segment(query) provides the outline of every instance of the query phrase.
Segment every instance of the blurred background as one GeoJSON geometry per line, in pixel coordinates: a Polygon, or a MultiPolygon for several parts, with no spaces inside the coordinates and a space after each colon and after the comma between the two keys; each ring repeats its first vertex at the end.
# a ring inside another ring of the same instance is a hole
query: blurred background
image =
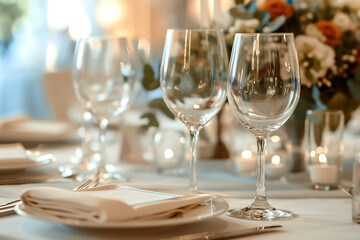
{"type": "MultiPolygon", "coordinates": [[[[233,2],[229,0],[219,1],[185,0],[170,1],[164,0],[60,0],[0,0],[0,117],[21,113],[37,119],[47,119],[66,120],[69,114],[66,110],[71,101],[75,101],[71,88],[71,70],[74,48],[77,39],[83,36],[113,35],[127,37],[133,50],[137,53],[138,73],[137,78],[141,79],[142,68],[141,64],[145,61],[156,67],[159,63],[167,28],[177,28],[206,26],[211,18],[220,10],[233,2]],[[206,1],[209,11],[201,17],[201,7],[206,1]],[[216,10],[214,14],[214,4],[216,10]]],[[[142,98],[140,92],[138,104],[146,101],[147,96],[142,98]]],[[[162,94],[158,92],[153,94],[162,94]]],[[[143,93],[147,95],[152,93],[143,93]]]]}

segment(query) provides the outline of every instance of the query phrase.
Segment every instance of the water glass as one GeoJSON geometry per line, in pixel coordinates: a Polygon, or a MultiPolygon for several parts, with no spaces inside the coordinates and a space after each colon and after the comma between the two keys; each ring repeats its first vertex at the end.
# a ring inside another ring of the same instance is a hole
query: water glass
{"type": "Polygon", "coordinates": [[[352,193],[353,195],[352,202],[352,218],[354,223],[360,224],[360,153],[357,153],[354,163],[353,168],[353,189],[352,193]]]}
{"type": "Polygon", "coordinates": [[[341,180],[342,168],[343,142],[344,119],[344,115],[342,111],[318,110],[309,110],[307,113],[307,118],[305,124],[305,135],[306,133],[305,144],[306,149],[305,158],[312,186],[315,190],[325,190],[338,189],[341,180]]]}

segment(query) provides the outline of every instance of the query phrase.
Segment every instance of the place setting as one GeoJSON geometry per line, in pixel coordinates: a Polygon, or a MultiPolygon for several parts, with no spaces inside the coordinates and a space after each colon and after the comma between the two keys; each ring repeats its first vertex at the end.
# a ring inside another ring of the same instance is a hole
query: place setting
{"type": "Polygon", "coordinates": [[[0,145],[0,172],[4,175],[15,173],[21,171],[28,169],[35,168],[50,164],[55,161],[55,157],[53,154],[44,152],[26,150],[21,143],[16,143],[14,144],[4,144],[0,145]]]}
{"type": "Polygon", "coordinates": [[[212,0],[167,2],[163,0],[143,1],[98,0],[90,3],[79,1],[63,3],[47,0],[43,6],[31,2],[28,7],[16,2],[6,3],[9,9],[27,12],[32,16],[32,9],[38,9],[37,15],[46,17],[30,28],[32,20],[23,18],[30,25],[22,35],[17,36],[16,26],[21,27],[21,21],[12,16],[11,37],[6,41],[0,35],[0,68],[19,85],[19,91],[4,80],[4,91],[0,94],[7,104],[0,109],[0,239],[189,239],[239,239],[258,234],[261,239],[295,239],[300,238],[357,239],[360,233],[360,157],[358,116],[360,111],[360,5],[347,1],[258,0],[230,1],[212,0]],[[12,58],[21,60],[27,50],[11,45],[25,38],[32,47],[30,31],[47,32],[45,51],[33,51],[33,66],[28,63],[18,70],[12,58]],[[30,81],[45,93],[21,90],[26,81],[30,81]],[[49,93],[45,82],[49,76],[56,76],[49,93]],[[16,109],[23,97],[27,97],[22,110],[16,109]],[[20,81],[22,75],[29,75],[29,80],[20,81]],[[19,101],[9,99],[13,93],[19,101]]]}

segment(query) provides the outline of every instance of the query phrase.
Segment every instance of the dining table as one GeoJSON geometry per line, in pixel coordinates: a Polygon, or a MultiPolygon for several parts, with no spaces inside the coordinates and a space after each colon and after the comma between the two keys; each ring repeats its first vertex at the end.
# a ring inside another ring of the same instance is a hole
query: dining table
{"type": "MultiPolygon", "coordinates": [[[[266,181],[267,196],[273,207],[291,210],[294,214],[292,219],[284,221],[256,221],[235,219],[227,216],[225,212],[218,216],[189,222],[159,226],[142,224],[129,227],[97,228],[73,226],[39,219],[29,216],[23,216],[16,214],[0,217],[0,239],[32,239],[36,240],[55,239],[164,239],[194,239],[207,233],[218,233],[272,225],[281,225],[282,227],[275,231],[243,237],[233,239],[299,239],[360,239],[360,225],[352,222],[352,199],[350,195],[340,189],[328,191],[313,190],[308,182],[306,171],[297,173],[289,173],[281,179],[266,181]]],[[[8,173],[2,173],[0,179],[0,203],[19,198],[25,190],[41,186],[48,186],[60,188],[71,189],[80,184],[72,179],[63,178],[58,170],[59,166],[67,164],[80,146],[80,142],[70,144],[61,144],[43,145],[39,147],[41,152],[52,153],[56,160],[52,163],[18,172],[8,173]],[[25,179],[23,184],[2,184],[1,180],[11,178],[25,179]]],[[[242,208],[250,204],[254,196],[256,185],[256,177],[234,174],[233,166],[228,159],[202,159],[197,162],[198,192],[210,194],[222,199],[228,203],[230,209],[242,208]]],[[[128,179],[120,185],[142,188],[186,190],[188,185],[188,170],[187,163],[178,172],[159,172],[154,162],[138,161],[121,161],[118,156],[114,157],[110,146],[107,150],[107,155],[112,171],[118,171],[128,179]]],[[[344,171],[347,175],[343,180],[344,186],[351,186],[351,164],[344,162],[344,171]]]]}

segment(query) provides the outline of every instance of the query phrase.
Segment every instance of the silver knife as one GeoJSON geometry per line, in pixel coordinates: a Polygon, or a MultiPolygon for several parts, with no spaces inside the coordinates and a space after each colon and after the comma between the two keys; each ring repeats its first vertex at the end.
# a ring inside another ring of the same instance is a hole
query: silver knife
{"type": "Polygon", "coordinates": [[[184,235],[177,239],[181,239],[202,240],[214,240],[229,239],[233,238],[246,236],[250,235],[266,233],[275,231],[282,227],[281,225],[272,225],[270,226],[264,226],[252,228],[243,229],[234,231],[223,232],[217,233],[207,233],[209,232],[203,233],[198,233],[186,235],[184,235]]]}

